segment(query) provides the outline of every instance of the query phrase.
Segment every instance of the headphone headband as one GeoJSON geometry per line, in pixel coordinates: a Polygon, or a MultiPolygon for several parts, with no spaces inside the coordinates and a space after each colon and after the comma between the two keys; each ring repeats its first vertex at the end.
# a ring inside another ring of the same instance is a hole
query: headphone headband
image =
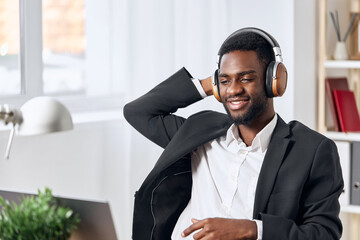
{"type": "Polygon", "coordinates": [[[231,34],[231,35],[227,37],[221,46],[219,50],[218,55],[220,55],[220,51],[228,40],[241,34],[250,32],[255,33],[259,35],[265,39],[271,46],[273,48],[275,59],[275,61],[279,62],[283,62],[282,54],[281,51],[280,46],[274,37],[270,34],[261,29],[252,27],[248,27],[237,30],[231,34]]]}

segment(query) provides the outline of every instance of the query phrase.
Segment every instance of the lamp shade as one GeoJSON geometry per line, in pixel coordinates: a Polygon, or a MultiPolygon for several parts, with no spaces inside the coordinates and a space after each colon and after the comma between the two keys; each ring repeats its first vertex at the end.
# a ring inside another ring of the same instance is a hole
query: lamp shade
{"type": "Polygon", "coordinates": [[[26,102],[20,109],[22,114],[23,122],[19,126],[17,130],[17,134],[25,136],[30,135],[36,135],[54,132],[61,131],[69,130],[73,129],[73,125],[71,116],[69,112],[63,104],[56,100],[50,97],[41,96],[32,99],[26,102]]]}

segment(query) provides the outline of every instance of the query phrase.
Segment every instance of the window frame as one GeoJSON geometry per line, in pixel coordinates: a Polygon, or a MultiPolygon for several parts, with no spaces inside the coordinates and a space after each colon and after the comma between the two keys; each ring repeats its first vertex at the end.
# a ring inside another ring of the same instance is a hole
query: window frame
{"type": "MultiPolygon", "coordinates": [[[[46,95],[56,98],[65,104],[69,109],[71,113],[121,108],[124,102],[124,91],[121,87],[120,79],[114,79],[120,75],[119,58],[115,52],[119,49],[118,45],[120,31],[113,28],[120,19],[113,8],[116,1],[110,0],[100,1],[86,1],[85,11],[91,11],[99,13],[107,17],[105,18],[107,28],[105,34],[101,39],[101,44],[107,44],[107,52],[100,57],[106,58],[107,63],[105,77],[99,79],[87,77],[85,87],[85,92],[89,92],[91,95],[82,94],[77,92],[72,93],[46,95]],[[99,7],[101,2],[102,8],[99,7]],[[97,80],[101,80],[100,84],[97,80]]],[[[42,43],[42,0],[19,0],[20,45],[19,56],[19,66],[21,86],[20,94],[0,96],[0,101],[15,107],[19,107],[31,98],[44,95],[43,88],[43,67],[44,67],[42,55],[43,48],[42,43]]],[[[86,71],[89,69],[94,72],[87,72],[86,75],[91,76],[95,74],[98,76],[104,73],[104,69],[99,68],[94,66],[102,63],[102,60],[97,61],[93,59],[91,65],[87,67],[86,71]]],[[[86,27],[87,31],[91,30],[92,34],[96,34],[104,27],[104,23],[99,23],[89,22],[86,27]]],[[[94,49],[96,54],[96,43],[94,43],[92,49],[94,49]]]]}

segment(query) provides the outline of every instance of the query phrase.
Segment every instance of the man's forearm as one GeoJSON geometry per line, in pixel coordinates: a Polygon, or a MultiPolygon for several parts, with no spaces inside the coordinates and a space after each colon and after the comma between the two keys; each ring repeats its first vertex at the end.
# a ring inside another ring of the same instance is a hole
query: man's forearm
{"type": "Polygon", "coordinates": [[[129,103],[124,106],[124,115],[127,121],[136,129],[145,136],[160,146],[165,147],[181,125],[186,119],[171,113],[176,112],[178,108],[186,107],[202,99],[202,98],[191,80],[191,75],[183,68],[178,71],[143,96],[129,103]]]}

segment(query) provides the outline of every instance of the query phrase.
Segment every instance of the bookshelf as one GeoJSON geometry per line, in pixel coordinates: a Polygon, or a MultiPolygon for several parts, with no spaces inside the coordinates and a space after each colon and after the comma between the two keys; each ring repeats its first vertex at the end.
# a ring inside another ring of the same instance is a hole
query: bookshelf
{"type": "Polygon", "coordinates": [[[328,131],[322,134],[333,140],[338,141],[347,141],[351,142],[355,141],[360,142],[360,133],[352,133],[338,132],[328,131]]]}
{"type": "MultiPolygon", "coordinates": [[[[326,77],[332,77],[328,73],[335,70],[346,72],[346,76],[348,79],[350,89],[354,91],[358,106],[360,106],[360,58],[357,60],[334,60],[333,58],[334,44],[336,43],[336,38],[334,29],[331,20],[329,20],[329,11],[334,11],[334,9],[339,9],[339,15],[344,17],[339,21],[345,24],[342,25],[342,32],[344,32],[350,20],[351,13],[356,12],[360,12],[360,0],[320,0],[318,10],[319,10],[318,19],[319,26],[318,37],[318,114],[317,118],[318,120],[317,124],[319,132],[326,133],[328,130],[326,125],[327,121],[327,114],[325,80],[326,77]],[[331,50],[330,46],[333,47],[331,50]]],[[[351,40],[353,34],[350,34],[347,43],[351,40]]]]}
{"type": "MultiPolygon", "coordinates": [[[[359,111],[360,101],[360,58],[357,60],[333,60],[333,50],[337,40],[332,22],[329,15],[329,11],[339,10],[340,21],[346,24],[350,23],[351,13],[360,13],[360,0],[319,0],[318,5],[318,68],[318,89],[317,102],[318,106],[317,121],[317,125],[318,131],[333,140],[345,143],[360,142],[360,133],[353,133],[335,132],[330,130],[327,125],[327,118],[332,116],[326,111],[330,110],[327,105],[327,100],[325,84],[326,77],[340,77],[336,74],[345,74],[341,76],[347,77],[350,89],[354,91],[357,104],[359,111]]],[[[347,203],[341,203],[341,212],[344,229],[344,235],[342,239],[360,239],[360,205],[350,205],[347,203]]],[[[341,158],[341,161],[345,161],[344,165],[348,167],[347,172],[343,170],[343,175],[349,176],[351,167],[351,157],[346,158],[341,158]]],[[[348,182],[348,191],[350,191],[351,185],[350,177],[343,180],[348,182]]],[[[352,39],[354,38],[354,35],[350,35],[347,41],[348,49],[352,39]]],[[[342,34],[345,32],[346,26],[342,25],[342,34]]],[[[340,157],[349,153],[345,154],[339,149],[340,157]]]]}
{"type": "Polygon", "coordinates": [[[360,60],[327,60],[325,61],[324,62],[324,67],[327,69],[338,69],[336,68],[345,69],[360,69],[360,60]]]}

